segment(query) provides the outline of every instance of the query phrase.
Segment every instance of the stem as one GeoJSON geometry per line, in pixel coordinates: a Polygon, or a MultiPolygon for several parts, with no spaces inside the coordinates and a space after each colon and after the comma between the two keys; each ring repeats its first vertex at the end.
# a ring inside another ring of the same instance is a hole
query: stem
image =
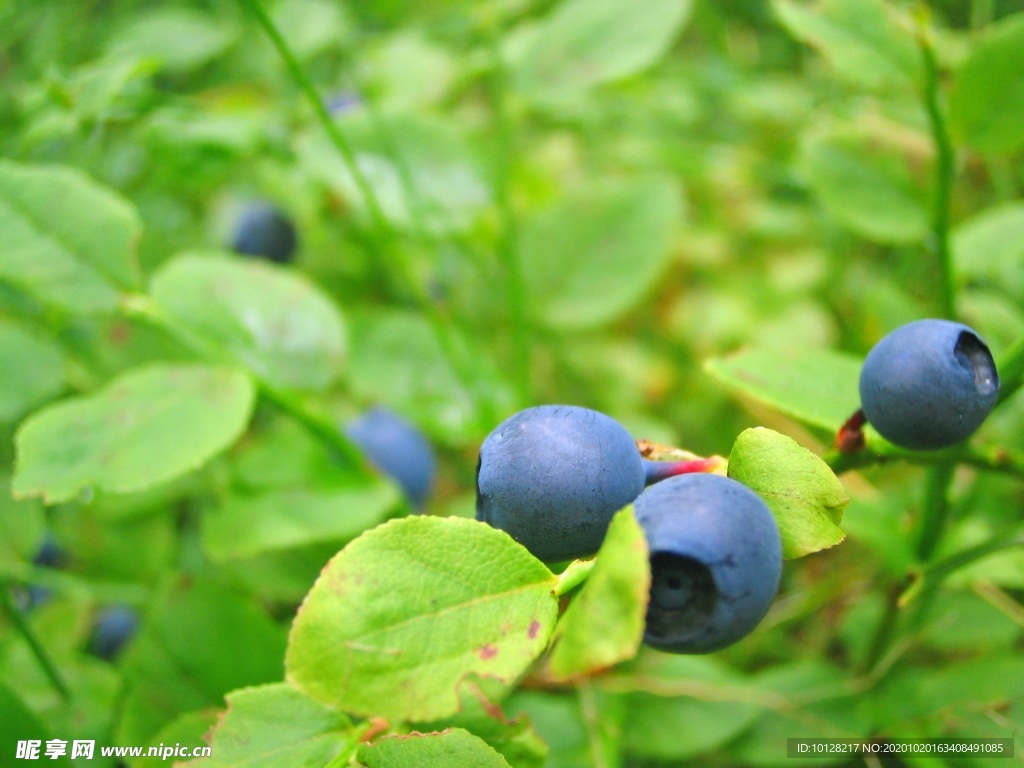
{"type": "Polygon", "coordinates": [[[653,461],[642,458],[642,462],[645,472],[645,485],[648,486],[677,475],[696,473],[715,473],[720,470],[724,471],[728,463],[722,456],[713,456],[707,458],[683,461],[653,461]]]}
{"type": "Polygon", "coordinates": [[[318,120],[342,158],[348,170],[352,175],[375,228],[385,241],[390,242],[393,238],[393,233],[371,185],[359,166],[354,151],[338,124],[334,121],[312,83],[281,34],[269,17],[258,0],[238,0],[242,5],[254,16],[275,47],[295,81],[310,103],[318,120]]]}
{"type": "Polygon", "coordinates": [[[999,403],[1003,402],[1017,392],[1024,381],[1024,337],[1015,343],[1002,357],[997,365],[1000,381],[999,403]]]}
{"type": "Polygon", "coordinates": [[[918,530],[916,553],[919,562],[928,562],[932,557],[945,531],[950,512],[949,493],[954,475],[955,465],[948,463],[935,466],[930,472],[926,486],[923,512],[918,530]]]}
{"type": "MultiPolygon", "coordinates": [[[[274,45],[300,89],[310,102],[318,121],[341,156],[348,170],[352,174],[378,235],[387,245],[401,276],[430,325],[446,358],[450,363],[457,378],[470,395],[476,407],[478,416],[483,415],[489,422],[496,419],[489,398],[481,397],[475,375],[474,360],[464,360],[457,347],[445,319],[426,289],[417,278],[414,269],[397,243],[395,232],[387,219],[371,185],[359,166],[354,151],[338,124],[331,116],[315,88],[285,40],[266,13],[258,0],[237,0],[255,17],[274,45]],[[486,413],[480,414],[482,404],[486,409],[486,413]]],[[[378,245],[370,241],[371,247],[381,256],[378,245]]],[[[415,200],[409,200],[411,208],[415,208],[415,200]]]]}
{"type": "MultiPolygon", "coordinates": [[[[250,373],[260,395],[300,423],[319,440],[337,452],[353,466],[366,467],[366,461],[361,451],[344,435],[343,430],[328,417],[313,411],[307,405],[292,394],[274,387],[259,378],[238,361],[231,361],[244,368],[250,373]]],[[[121,301],[120,310],[127,317],[144,321],[157,328],[176,340],[198,357],[215,362],[222,362],[227,352],[217,349],[166,314],[147,295],[135,294],[126,297],[121,301]]]]}
{"type": "Polygon", "coordinates": [[[949,236],[950,222],[950,204],[955,172],[955,155],[940,101],[940,76],[929,28],[923,13],[919,23],[917,39],[924,65],[925,80],[923,99],[929,122],[936,153],[936,187],[932,216],[933,242],[940,280],[939,292],[940,306],[943,317],[951,319],[956,317],[955,296],[955,285],[949,236]]]}
{"type": "Polygon", "coordinates": [[[913,575],[913,582],[905,589],[900,597],[900,606],[907,605],[923,593],[931,592],[946,578],[962,568],[1001,550],[1024,545],[1024,521],[1013,525],[980,544],[957,552],[947,557],[924,566],[913,575]]]}
{"type": "Polygon", "coordinates": [[[495,195],[501,223],[498,250],[505,273],[505,287],[512,334],[514,376],[521,398],[528,399],[530,390],[530,345],[528,319],[526,309],[526,287],[518,252],[518,227],[511,200],[511,182],[514,164],[514,132],[508,106],[507,72],[501,50],[498,19],[488,26],[488,42],[490,50],[490,65],[489,88],[496,122],[497,150],[494,174],[495,195]]]}
{"type": "Polygon", "coordinates": [[[10,583],[5,579],[0,579],[0,602],[18,631],[28,644],[30,648],[46,675],[65,703],[71,702],[72,697],[71,692],[57,668],[20,610],[10,597],[10,583]]]}
{"type": "Polygon", "coordinates": [[[930,466],[946,464],[961,464],[983,470],[1024,477],[1024,453],[1013,451],[1001,446],[980,446],[966,445],[938,451],[921,452],[905,450],[889,444],[877,442],[860,453],[844,453],[830,448],[822,457],[836,474],[883,464],[891,460],[901,460],[915,465],[930,466]]]}
{"type": "Polygon", "coordinates": [[[887,592],[885,609],[873,636],[868,651],[861,668],[861,674],[870,674],[883,657],[890,644],[898,623],[900,607],[898,601],[903,590],[901,585],[895,585],[887,592]]]}

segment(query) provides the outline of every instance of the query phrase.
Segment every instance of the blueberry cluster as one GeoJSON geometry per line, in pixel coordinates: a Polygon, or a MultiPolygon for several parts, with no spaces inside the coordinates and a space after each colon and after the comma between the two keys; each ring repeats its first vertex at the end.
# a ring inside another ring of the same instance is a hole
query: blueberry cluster
{"type": "Polygon", "coordinates": [[[519,412],[494,429],[481,446],[477,475],[477,518],[509,533],[540,559],[551,563],[595,554],[615,513],[631,502],[649,543],[652,580],[644,641],[655,648],[676,653],[704,653],[723,648],[748,634],[764,617],[776,593],[781,575],[781,542],[773,517],[764,502],[752,491],[732,479],[710,474],[674,474],[662,462],[645,462],[627,429],[605,414],[576,406],[544,405],[519,412]]]}

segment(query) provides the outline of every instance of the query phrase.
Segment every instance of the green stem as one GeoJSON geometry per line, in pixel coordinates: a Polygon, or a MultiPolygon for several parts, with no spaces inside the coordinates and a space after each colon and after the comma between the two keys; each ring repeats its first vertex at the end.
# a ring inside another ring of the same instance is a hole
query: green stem
{"type": "MultiPolygon", "coordinates": [[[[397,269],[427,320],[446,358],[452,366],[453,371],[478,408],[478,414],[490,421],[495,420],[495,414],[491,413],[490,399],[482,395],[476,382],[474,361],[465,359],[460,353],[448,324],[427,290],[417,278],[415,270],[404,253],[371,185],[359,166],[353,149],[337,122],[331,116],[315,88],[287,43],[258,0],[238,0],[257,20],[274,45],[294,79],[314,110],[315,115],[352,175],[379,237],[388,245],[389,254],[394,258],[397,269]],[[486,413],[480,414],[482,404],[486,408],[486,413]]],[[[370,246],[377,250],[377,243],[370,246]]],[[[416,204],[410,199],[410,207],[416,204]]]]}
{"type": "Polygon", "coordinates": [[[922,12],[919,22],[917,40],[923,60],[925,80],[923,97],[936,154],[936,185],[932,216],[933,243],[940,279],[939,294],[941,311],[944,317],[952,319],[956,317],[955,296],[955,282],[950,244],[950,206],[955,173],[955,155],[940,99],[940,75],[928,24],[922,12]]]}
{"type": "Polygon", "coordinates": [[[894,585],[887,593],[884,611],[876,628],[861,668],[861,674],[870,674],[882,659],[890,645],[898,625],[900,612],[899,597],[903,590],[902,585],[894,585]]]}
{"type": "Polygon", "coordinates": [[[900,597],[900,605],[905,606],[922,595],[932,591],[945,579],[957,571],[997,552],[1014,547],[1024,547],[1024,522],[1018,522],[978,545],[962,550],[940,560],[935,561],[914,572],[912,583],[905,589],[900,597]]]}
{"type": "Polygon", "coordinates": [[[965,445],[939,451],[918,452],[901,449],[890,444],[876,443],[859,452],[843,453],[833,449],[826,452],[822,457],[836,474],[880,465],[892,460],[898,460],[917,465],[932,466],[951,464],[961,464],[982,470],[1024,477],[1024,453],[999,446],[985,446],[965,445]]]}
{"type": "Polygon", "coordinates": [[[1002,357],[997,366],[1000,379],[1000,386],[999,401],[1003,402],[1017,392],[1024,381],[1024,337],[1015,343],[1002,357]]]}
{"type": "Polygon", "coordinates": [[[495,195],[501,222],[498,250],[505,272],[505,287],[512,334],[514,373],[520,396],[524,400],[529,398],[531,369],[529,329],[526,308],[526,287],[518,252],[518,229],[511,198],[511,186],[514,156],[514,132],[508,104],[507,72],[502,55],[497,20],[488,27],[488,42],[490,49],[490,66],[489,87],[496,123],[497,149],[494,176],[495,195]]]}
{"type": "Polygon", "coordinates": [[[373,189],[358,163],[353,149],[338,124],[333,120],[318,93],[291,49],[258,0],[238,0],[242,5],[254,16],[275,47],[295,81],[308,100],[318,120],[342,158],[348,170],[352,175],[358,190],[369,213],[374,227],[384,241],[390,243],[393,238],[393,232],[373,189]]]}
{"type": "Polygon", "coordinates": [[[10,593],[10,583],[5,579],[0,579],[0,603],[3,607],[18,631],[28,644],[32,652],[46,675],[65,703],[70,702],[72,698],[71,692],[57,668],[20,610],[11,598],[10,593]]]}
{"type": "Polygon", "coordinates": [[[932,557],[941,540],[947,525],[950,509],[949,493],[954,475],[955,465],[948,463],[938,465],[931,469],[927,482],[921,520],[918,529],[916,552],[918,562],[928,562],[932,557]]]}

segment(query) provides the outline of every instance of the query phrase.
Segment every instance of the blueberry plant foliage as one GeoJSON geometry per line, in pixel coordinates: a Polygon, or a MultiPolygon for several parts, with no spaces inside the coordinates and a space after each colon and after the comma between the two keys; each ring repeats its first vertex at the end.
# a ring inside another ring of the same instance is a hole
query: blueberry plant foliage
{"type": "MultiPolygon", "coordinates": [[[[787,737],[1008,737],[1024,750],[1024,520],[1024,408],[1016,394],[1024,375],[1024,18],[1015,2],[828,0],[720,3],[658,0],[562,0],[546,3],[277,0],[211,3],[6,3],[0,13],[0,481],[0,764],[13,760],[18,740],[91,740],[102,745],[213,745],[212,756],[178,761],[196,768],[515,767],[784,764],[787,737]],[[643,645],[653,554],[629,503],[613,516],[596,556],[545,564],[505,532],[474,519],[476,458],[485,436],[512,413],[542,403],[579,403],[621,421],[648,460],[693,460],[748,487],[768,506],[786,558],[778,596],[753,633],[712,655],[665,654],[643,645]],[[888,442],[858,416],[860,366],[871,347],[891,330],[924,317],[967,322],[992,349],[1001,383],[998,402],[976,434],[941,450],[915,451],[888,442]],[[429,497],[413,502],[345,430],[371,408],[386,408],[423,432],[439,454],[429,497]],[[252,199],[271,205],[298,234],[285,264],[231,251],[234,224],[252,199]],[[95,638],[110,610],[132,617],[117,642],[98,653],[95,638]]],[[[114,758],[72,759],[66,753],[54,765],[116,765],[114,758]]],[[[844,756],[820,756],[807,764],[852,765],[844,756]]],[[[131,756],[130,768],[166,763],[131,756]]],[[[951,766],[988,764],[963,755],[951,766]]]]}

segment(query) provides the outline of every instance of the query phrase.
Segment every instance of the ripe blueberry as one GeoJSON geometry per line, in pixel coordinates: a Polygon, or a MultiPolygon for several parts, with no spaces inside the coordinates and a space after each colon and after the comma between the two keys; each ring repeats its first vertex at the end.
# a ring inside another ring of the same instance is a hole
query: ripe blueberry
{"type": "Polygon", "coordinates": [[[1000,383],[991,353],[977,333],[967,326],[946,320],[928,319],[912,322],[889,333],[867,354],[860,376],[860,393],[862,408],[867,419],[881,435],[894,444],[910,449],[931,450],[950,446],[967,438],[980,426],[997,401],[1000,383]]]}
{"type": "Polygon", "coordinates": [[[138,614],[134,609],[124,606],[113,606],[103,609],[97,616],[87,646],[89,652],[103,659],[112,660],[135,633],[139,622],[138,614]]]}
{"type": "Polygon", "coordinates": [[[645,470],[636,443],[623,426],[605,414],[581,407],[562,405],[541,405],[517,413],[495,428],[481,446],[477,475],[477,519],[506,531],[542,561],[557,562],[592,555],[599,547],[614,513],[634,500],[644,488],[645,470]]]}
{"type": "Polygon", "coordinates": [[[725,648],[750,633],[765,616],[777,591],[781,573],[781,541],[775,521],[763,500],[747,487],[731,479],[713,474],[690,474],[670,478],[648,488],[635,500],[634,511],[649,543],[652,580],[643,642],[660,650],[677,653],[705,653],[725,648]]]}
{"type": "Polygon", "coordinates": [[[297,236],[293,224],[279,209],[268,203],[259,202],[248,205],[242,212],[236,223],[232,239],[232,249],[243,254],[264,258],[277,263],[284,264],[292,262],[297,245],[297,236]]]}
{"type": "Polygon", "coordinates": [[[372,464],[395,481],[400,487],[411,505],[418,509],[422,508],[431,490],[436,469],[436,457],[432,447],[424,435],[411,423],[387,408],[376,406],[349,423],[345,428],[346,435],[360,447],[372,464]]]}

